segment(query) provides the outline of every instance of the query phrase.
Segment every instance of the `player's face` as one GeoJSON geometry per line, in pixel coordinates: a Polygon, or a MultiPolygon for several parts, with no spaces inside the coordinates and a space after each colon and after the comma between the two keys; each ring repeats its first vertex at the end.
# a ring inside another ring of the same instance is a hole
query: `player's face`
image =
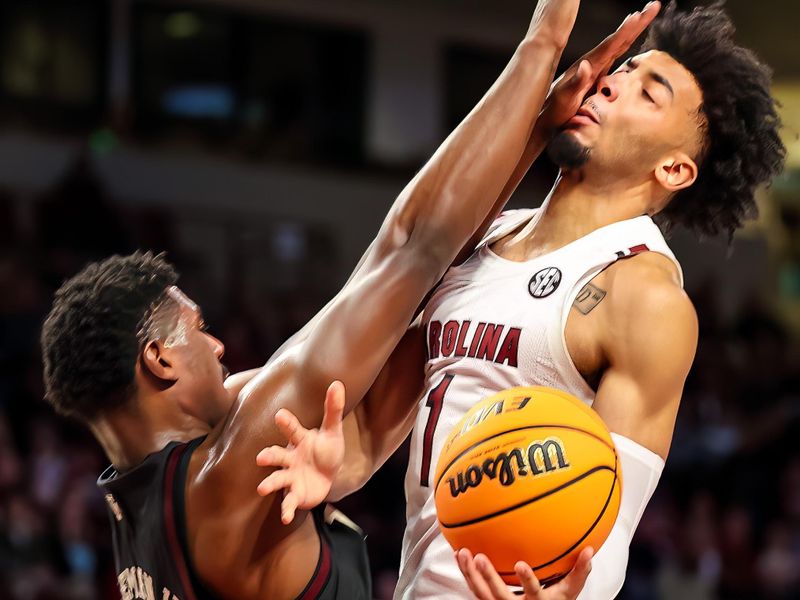
{"type": "Polygon", "coordinates": [[[193,416],[213,426],[225,417],[230,407],[230,397],[223,385],[229,371],[221,362],[225,349],[221,341],[209,333],[201,312],[196,305],[181,305],[176,344],[168,350],[178,379],[176,385],[181,386],[181,398],[188,399],[183,401],[182,408],[193,416]]]}
{"type": "Polygon", "coordinates": [[[628,60],[616,71],[601,80],[595,93],[587,99],[578,114],[564,126],[561,136],[570,136],[573,147],[583,148],[586,167],[612,174],[616,177],[631,177],[650,173],[673,154],[684,153],[694,159],[701,147],[702,135],[698,113],[702,103],[702,93],[691,73],[669,55],[659,51],[651,51],[628,60]]]}

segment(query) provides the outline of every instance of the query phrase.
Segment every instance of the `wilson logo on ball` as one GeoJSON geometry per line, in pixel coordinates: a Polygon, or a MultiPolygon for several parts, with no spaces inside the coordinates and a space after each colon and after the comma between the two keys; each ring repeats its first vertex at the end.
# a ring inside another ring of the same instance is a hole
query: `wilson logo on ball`
{"type": "Polygon", "coordinates": [[[561,271],[555,267],[550,267],[539,271],[530,279],[528,287],[530,294],[535,298],[544,298],[556,291],[560,284],[562,276],[561,271]]]}
{"type": "Polygon", "coordinates": [[[530,475],[534,477],[543,475],[569,467],[562,441],[557,438],[549,438],[543,441],[536,441],[530,444],[525,452],[523,448],[518,447],[509,452],[502,452],[496,456],[485,459],[481,465],[469,465],[466,470],[458,473],[447,480],[452,498],[456,497],[472,488],[478,487],[485,478],[492,480],[496,479],[504,486],[510,486],[520,477],[524,477],[530,475]]]}

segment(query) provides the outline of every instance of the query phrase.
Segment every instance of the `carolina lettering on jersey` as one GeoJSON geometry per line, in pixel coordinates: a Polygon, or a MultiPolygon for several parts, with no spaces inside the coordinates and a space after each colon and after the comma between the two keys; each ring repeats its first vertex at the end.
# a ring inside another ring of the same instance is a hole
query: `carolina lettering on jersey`
{"type": "Polygon", "coordinates": [[[521,329],[500,324],[480,322],[473,327],[470,320],[459,321],[451,320],[443,324],[439,321],[431,321],[429,326],[428,345],[428,359],[453,356],[476,358],[500,364],[505,363],[513,367],[518,367],[518,349],[520,341],[521,329]]]}
{"type": "Polygon", "coordinates": [[[155,595],[152,578],[145,570],[140,567],[131,566],[123,570],[118,576],[118,584],[120,591],[122,600],[180,600],[178,596],[174,595],[169,589],[163,588],[160,597],[155,595]]]}

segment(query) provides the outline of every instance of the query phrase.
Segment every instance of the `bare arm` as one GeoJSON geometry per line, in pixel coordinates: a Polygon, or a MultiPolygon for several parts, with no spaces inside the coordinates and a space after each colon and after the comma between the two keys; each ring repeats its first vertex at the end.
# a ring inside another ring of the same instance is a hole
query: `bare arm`
{"type": "MultiPolygon", "coordinates": [[[[265,552],[281,546],[295,528],[282,528],[273,496],[262,500],[253,493],[263,475],[253,459],[263,446],[284,442],[272,418],[280,407],[290,408],[306,427],[322,422],[324,393],[331,381],[338,379],[346,385],[348,411],[366,393],[409,325],[420,302],[452,262],[462,246],[483,222],[522,154],[544,100],[557,63],[575,19],[579,0],[539,0],[530,30],[497,82],[460,126],[449,137],[394,203],[359,271],[322,314],[303,342],[292,346],[268,364],[242,389],[225,422],[214,430],[196,452],[198,468],[187,487],[188,518],[203,519],[204,527],[189,540],[201,570],[224,584],[226,570],[219,560],[222,544],[231,550],[226,559],[249,569],[256,578],[265,552]]],[[[279,560],[275,550],[269,557],[279,560]]]]}
{"type": "MultiPolygon", "coordinates": [[[[363,486],[401,444],[413,428],[419,398],[424,382],[422,367],[415,363],[424,356],[424,332],[420,332],[418,345],[405,339],[394,351],[382,373],[357,409],[344,420],[346,454],[343,468],[334,485],[331,499],[342,497],[363,486]],[[384,373],[392,373],[392,378],[385,378],[384,373]]],[[[598,79],[606,74],[614,62],[625,53],[658,14],[661,5],[656,3],[625,19],[618,29],[573,65],[552,85],[544,108],[537,121],[523,153],[486,219],[464,247],[454,262],[458,264],[469,256],[557,129],[577,112],[587,92],[595,86],[598,79]]]]}
{"type": "Polygon", "coordinates": [[[664,257],[643,255],[620,264],[608,295],[608,310],[603,337],[605,341],[604,354],[608,357],[609,366],[602,377],[593,407],[604,420],[610,431],[625,436],[666,459],[684,384],[694,358],[698,335],[697,317],[689,298],[676,282],[673,268],[664,257]]]}
{"type": "Polygon", "coordinates": [[[483,221],[523,151],[543,103],[557,61],[575,17],[578,1],[561,2],[539,2],[531,30],[518,48],[505,71],[475,109],[449,137],[395,202],[362,266],[342,292],[331,303],[303,343],[279,357],[245,387],[220,437],[228,455],[253,457],[273,429],[272,416],[279,406],[290,407],[305,425],[321,422],[322,398],[327,385],[336,378],[344,382],[347,392],[346,412],[366,393],[410,322],[423,297],[442,275],[466,240],[483,221]],[[233,437],[245,441],[231,444],[233,437]]]}
{"type": "Polygon", "coordinates": [[[391,456],[403,442],[412,430],[416,417],[419,399],[424,387],[425,341],[421,319],[417,319],[402,338],[361,403],[343,421],[345,453],[342,467],[327,498],[334,502],[361,488],[391,456]]]}
{"type": "Polygon", "coordinates": [[[616,438],[623,479],[622,502],[619,515],[608,538],[593,558],[593,570],[580,597],[595,600],[609,600],[617,595],[624,582],[628,557],[628,548],[639,520],[657,483],[663,463],[652,452],[666,459],[684,383],[694,357],[698,334],[696,316],[691,303],[677,282],[673,266],[663,257],[646,253],[618,264],[609,287],[604,323],[600,336],[609,365],[601,379],[594,406],[612,432],[621,436],[616,438]]]}

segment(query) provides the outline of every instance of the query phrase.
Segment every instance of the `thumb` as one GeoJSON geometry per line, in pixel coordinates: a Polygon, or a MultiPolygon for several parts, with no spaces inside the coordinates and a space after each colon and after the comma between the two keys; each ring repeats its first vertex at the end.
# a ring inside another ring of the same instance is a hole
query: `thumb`
{"type": "Polygon", "coordinates": [[[335,431],[341,428],[345,403],[345,388],[341,381],[334,381],[327,390],[324,408],[324,414],[321,431],[335,431]]]}
{"type": "Polygon", "coordinates": [[[583,93],[586,93],[594,83],[592,79],[592,67],[588,60],[583,59],[580,63],[576,72],[572,79],[571,83],[573,87],[583,93]]]}

